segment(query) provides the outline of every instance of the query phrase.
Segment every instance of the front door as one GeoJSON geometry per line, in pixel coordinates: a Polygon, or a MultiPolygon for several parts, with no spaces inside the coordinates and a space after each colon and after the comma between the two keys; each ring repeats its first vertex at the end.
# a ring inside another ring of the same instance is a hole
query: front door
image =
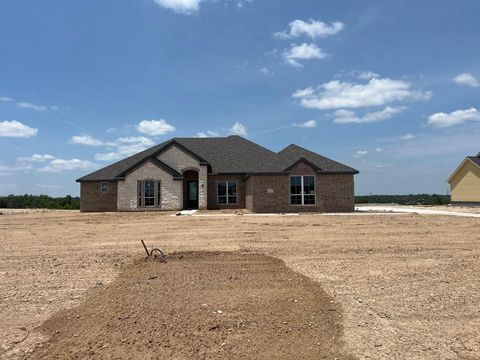
{"type": "Polygon", "coordinates": [[[187,181],[187,208],[190,209],[198,209],[198,181],[187,181]]]}

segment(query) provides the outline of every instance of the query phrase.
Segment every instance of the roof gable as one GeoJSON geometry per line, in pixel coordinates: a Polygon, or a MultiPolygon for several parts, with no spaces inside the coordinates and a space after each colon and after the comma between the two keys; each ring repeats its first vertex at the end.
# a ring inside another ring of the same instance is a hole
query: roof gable
{"type": "Polygon", "coordinates": [[[296,161],[284,170],[285,171],[290,171],[295,168],[298,164],[303,163],[307,164],[309,166],[318,172],[323,170],[311,162],[306,159],[302,157],[296,161]]]}
{"type": "Polygon", "coordinates": [[[156,158],[153,156],[149,156],[134,164],[130,167],[121,173],[115,178],[120,179],[121,179],[128,175],[130,173],[134,171],[142,165],[147,162],[151,162],[152,163],[163,170],[171,175],[176,179],[183,179],[183,175],[178,172],[160,160],[156,158]]]}
{"type": "Polygon", "coordinates": [[[447,181],[448,182],[450,183],[452,179],[464,166],[467,162],[471,162],[472,163],[478,167],[480,167],[480,154],[476,156],[474,156],[466,157],[461,163],[448,178],[447,181]]]}
{"type": "Polygon", "coordinates": [[[318,172],[323,173],[358,174],[358,170],[352,168],[348,166],[313,152],[297,145],[291,144],[279,152],[278,155],[284,169],[289,167],[295,162],[302,159],[312,164],[316,167],[318,172]]]}

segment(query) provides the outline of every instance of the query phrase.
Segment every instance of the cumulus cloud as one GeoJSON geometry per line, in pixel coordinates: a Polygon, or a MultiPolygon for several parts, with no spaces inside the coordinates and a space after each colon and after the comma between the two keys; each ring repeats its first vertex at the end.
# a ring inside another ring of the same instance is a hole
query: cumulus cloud
{"type": "Polygon", "coordinates": [[[103,147],[108,148],[106,152],[95,154],[95,159],[99,161],[106,161],[117,160],[134,154],[142,151],[154,145],[156,143],[151,139],[144,136],[138,136],[120,137],[113,141],[103,141],[88,135],[76,135],[71,138],[70,143],[98,147],[103,147]]]}
{"type": "Polygon", "coordinates": [[[161,7],[183,14],[192,14],[198,12],[200,5],[201,0],[154,0],[155,3],[161,7]]]}
{"type": "MultiPolygon", "coordinates": [[[[140,136],[133,136],[129,137],[122,137],[118,138],[115,142],[116,149],[115,153],[117,154],[116,160],[117,159],[132,155],[142,151],[154,145],[156,143],[151,139],[146,137],[140,136]]],[[[108,155],[103,154],[105,160],[108,155]]],[[[111,154],[113,160],[115,156],[111,154]]]]}
{"type": "Polygon", "coordinates": [[[19,157],[18,156],[17,161],[22,162],[27,162],[38,163],[43,162],[54,159],[54,156],[47,154],[43,154],[43,155],[35,153],[29,157],[19,157]]]}
{"type": "Polygon", "coordinates": [[[379,111],[369,112],[362,116],[357,116],[354,111],[348,110],[343,109],[335,111],[334,116],[335,116],[334,123],[367,123],[381,121],[390,118],[394,115],[403,111],[407,108],[403,106],[395,107],[388,106],[383,109],[379,111]]]}
{"type": "Polygon", "coordinates": [[[463,110],[458,110],[448,113],[441,112],[433,114],[428,117],[428,124],[432,126],[441,128],[448,127],[461,124],[470,121],[480,121],[480,112],[475,108],[470,108],[463,110]]]}
{"type": "Polygon", "coordinates": [[[296,37],[305,36],[312,38],[310,39],[323,38],[335,34],[343,30],[345,26],[342,22],[337,21],[329,24],[321,21],[317,21],[312,19],[308,21],[298,20],[298,19],[289,23],[289,27],[288,31],[278,32],[273,35],[278,38],[285,39],[298,38],[296,37]]]}
{"type": "Polygon", "coordinates": [[[390,103],[403,100],[428,100],[432,96],[431,92],[426,92],[418,90],[412,90],[410,84],[405,81],[386,78],[372,78],[366,83],[359,83],[343,82],[335,80],[323,84],[314,89],[311,87],[301,90],[297,90],[292,96],[300,99],[300,104],[305,107],[309,108],[324,109],[356,108],[375,106],[384,106],[390,103]]]}
{"type": "Polygon", "coordinates": [[[401,140],[411,140],[415,138],[415,135],[411,133],[408,133],[400,137],[401,140]]]}
{"type": "Polygon", "coordinates": [[[208,131],[204,132],[198,132],[196,136],[196,137],[201,138],[214,137],[218,137],[221,135],[217,132],[211,131],[208,131]]]}
{"type": "Polygon", "coordinates": [[[324,52],[318,47],[314,44],[302,43],[304,44],[298,45],[292,44],[291,48],[287,50],[283,53],[283,57],[286,63],[295,67],[303,67],[303,65],[297,61],[302,60],[323,59],[328,55],[324,52]]]}
{"type": "Polygon", "coordinates": [[[460,85],[463,85],[472,87],[476,87],[480,86],[480,82],[476,77],[469,73],[463,73],[458,75],[452,80],[456,83],[460,85]]]}
{"type": "Polygon", "coordinates": [[[363,80],[369,80],[373,78],[378,78],[380,75],[371,71],[363,71],[358,73],[357,78],[363,80]]]}
{"type": "Polygon", "coordinates": [[[301,123],[295,123],[291,125],[295,127],[308,128],[315,128],[317,125],[317,121],[315,120],[311,120],[301,123]]]}
{"type": "Polygon", "coordinates": [[[37,169],[38,172],[47,172],[56,173],[61,172],[67,170],[89,170],[97,168],[96,164],[90,161],[86,160],[78,160],[80,159],[55,159],[51,161],[48,165],[37,169]]]}
{"type": "Polygon", "coordinates": [[[106,153],[96,153],[94,156],[95,160],[100,161],[112,161],[121,159],[122,155],[116,152],[108,152],[106,153]]]}
{"type": "Polygon", "coordinates": [[[89,135],[75,135],[70,139],[70,143],[91,146],[115,146],[115,143],[107,142],[97,139],[89,135]]]}
{"type": "Polygon", "coordinates": [[[16,120],[10,121],[4,121],[0,122],[0,137],[10,137],[27,138],[35,136],[38,132],[38,129],[30,127],[16,120]]]}
{"type": "Polygon", "coordinates": [[[233,134],[242,136],[246,136],[247,134],[247,130],[246,126],[238,122],[237,122],[228,130],[233,134]]]}
{"type": "Polygon", "coordinates": [[[1,96],[0,98],[0,102],[12,102],[15,100],[11,98],[6,96],[1,96]]]}
{"type": "Polygon", "coordinates": [[[163,135],[175,131],[175,127],[167,122],[167,121],[163,119],[157,120],[142,120],[136,127],[137,131],[141,133],[146,134],[152,136],[156,136],[163,135]]]}

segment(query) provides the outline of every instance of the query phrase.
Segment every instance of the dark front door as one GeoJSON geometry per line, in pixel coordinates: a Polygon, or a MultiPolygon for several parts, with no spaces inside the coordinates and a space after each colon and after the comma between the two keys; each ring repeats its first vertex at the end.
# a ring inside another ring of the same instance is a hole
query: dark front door
{"type": "Polygon", "coordinates": [[[198,209],[198,181],[187,181],[187,208],[190,209],[198,209]]]}

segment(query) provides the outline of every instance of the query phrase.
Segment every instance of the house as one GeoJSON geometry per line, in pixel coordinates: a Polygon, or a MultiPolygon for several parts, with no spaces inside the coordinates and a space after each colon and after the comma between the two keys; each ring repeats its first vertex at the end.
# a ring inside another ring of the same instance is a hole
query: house
{"type": "Polygon", "coordinates": [[[475,156],[466,157],[453,173],[447,180],[450,185],[451,191],[451,199],[452,203],[472,204],[476,204],[480,205],[480,153],[475,156]]]}
{"type": "Polygon", "coordinates": [[[354,210],[354,176],[359,171],[293,144],[276,153],[239,136],[214,138],[174,138],[87,175],[78,179],[81,187],[81,211],[130,211],[153,210],[210,209],[247,209],[253,212],[345,212],[354,210]]]}

